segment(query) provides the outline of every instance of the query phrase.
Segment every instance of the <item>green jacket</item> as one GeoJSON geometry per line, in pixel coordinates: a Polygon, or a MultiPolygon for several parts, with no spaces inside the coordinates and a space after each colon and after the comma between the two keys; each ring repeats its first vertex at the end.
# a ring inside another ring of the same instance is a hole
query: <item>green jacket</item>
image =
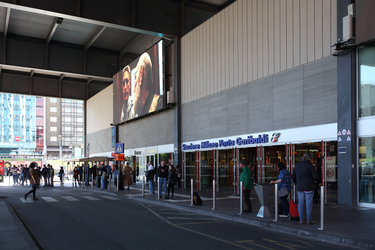
{"type": "Polygon", "coordinates": [[[253,185],[251,169],[247,166],[245,166],[242,171],[242,172],[240,176],[240,181],[244,182],[243,183],[243,187],[244,187],[248,190],[249,190],[253,189],[253,185]]]}

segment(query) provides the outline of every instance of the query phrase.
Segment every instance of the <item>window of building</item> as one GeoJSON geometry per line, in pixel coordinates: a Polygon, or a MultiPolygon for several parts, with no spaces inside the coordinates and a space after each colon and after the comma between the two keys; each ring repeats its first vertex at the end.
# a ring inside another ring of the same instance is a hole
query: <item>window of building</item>
{"type": "Polygon", "coordinates": [[[71,108],[65,108],[64,111],[67,112],[71,112],[71,108]]]}
{"type": "Polygon", "coordinates": [[[53,103],[57,103],[57,99],[55,98],[50,98],[50,102],[53,103]]]}
{"type": "Polygon", "coordinates": [[[77,118],[77,122],[81,122],[82,123],[83,122],[83,118],[77,118]]]}
{"type": "Polygon", "coordinates": [[[83,128],[79,127],[76,128],[77,132],[83,132],[83,128]]]}
{"type": "Polygon", "coordinates": [[[63,129],[65,130],[63,131],[70,132],[72,131],[72,128],[70,127],[64,127],[63,129]]]}
{"type": "Polygon", "coordinates": [[[359,91],[358,104],[359,107],[358,114],[359,117],[371,116],[375,116],[375,101],[374,97],[375,91],[375,47],[368,48],[363,48],[359,50],[358,61],[359,59],[359,84],[358,93],[359,91]]]}
{"type": "Polygon", "coordinates": [[[57,131],[57,127],[53,126],[51,126],[50,129],[51,132],[56,132],[57,131]]]}
{"type": "Polygon", "coordinates": [[[367,137],[363,138],[359,138],[359,202],[375,204],[374,185],[372,180],[373,178],[373,172],[375,168],[374,154],[375,148],[375,137],[367,137]]]}
{"type": "Polygon", "coordinates": [[[57,107],[50,107],[50,112],[57,112],[57,107]]]}
{"type": "Polygon", "coordinates": [[[51,115],[50,120],[50,122],[57,122],[57,117],[52,117],[51,115]]]}
{"type": "Polygon", "coordinates": [[[57,137],[55,136],[51,136],[50,139],[50,141],[57,141],[57,137]]]}

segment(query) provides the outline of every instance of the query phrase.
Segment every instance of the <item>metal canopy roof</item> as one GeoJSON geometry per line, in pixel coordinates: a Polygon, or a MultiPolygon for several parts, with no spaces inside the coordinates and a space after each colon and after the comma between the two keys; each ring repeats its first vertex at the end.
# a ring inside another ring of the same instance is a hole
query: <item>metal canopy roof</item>
{"type": "MultiPolygon", "coordinates": [[[[175,21],[186,26],[188,23],[191,27],[184,29],[183,33],[188,33],[192,28],[191,23],[197,26],[209,17],[198,14],[204,11],[209,12],[213,15],[236,0],[152,0],[126,1],[140,6],[132,12],[139,16],[147,16],[151,13],[160,16],[173,16],[172,22],[160,23],[160,30],[170,29],[175,34],[167,34],[156,31],[146,30],[144,23],[138,22],[142,28],[126,26],[111,22],[106,22],[51,11],[47,8],[63,11],[65,7],[58,1],[49,1],[45,10],[0,2],[0,31],[3,35],[3,45],[0,38],[0,50],[6,54],[7,38],[28,39],[34,39],[47,46],[46,58],[51,57],[48,53],[48,45],[57,43],[80,47],[84,53],[90,49],[98,49],[109,51],[119,57],[121,62],[112,66],[117,66],[117,70],[131,61],[163,37],[170,40],[177,36],[182,36],[181,32],[177,34],[175,21]],[[189,9],[191,15],[186,15],[172,11],[181,8],[189,9]],[[183,20],[192,17],[197,20],[183,20]],[[158,10],[151,9],[158,5],[158,10]]],[[[88,82],[94,81],[108,86],[112,81],[112,75],[89,75],[84,72],[80,74],[76,72],[53,70],[37,67],[26,67],[8,63],[5,55],[0,62],[0,73],[9,70],[13,72],[27,72],[32,77],[35,73],[42,75],[62,78],[67,77],[84,80],[88,82]]],[[[93,8],[91,15],[93,17],[102,15],[101,10],[93,9],[106,4],[109,1],[99,0],[94,7],[88,3],[80,8],[93,8]]],[[[41,7],[40,0],[29,0],[25,2],[30,6],[41,7]]],[[[86,99],[94,94],[86,94],[86,99]]],[[[136,18],[130,17],[127,21],[136,18]]],[[[153,22],[152,17],[148,22],[153,22]]],[[[82,1],[76,1],[82,5],[82,1]]],[[[31,88],[29,94],[33,94],[31,88]]],[[[153,27],[158,24],[154,22],[153,27]]],[[[36,95],[40,94],[36,90],[36,95]]]]}

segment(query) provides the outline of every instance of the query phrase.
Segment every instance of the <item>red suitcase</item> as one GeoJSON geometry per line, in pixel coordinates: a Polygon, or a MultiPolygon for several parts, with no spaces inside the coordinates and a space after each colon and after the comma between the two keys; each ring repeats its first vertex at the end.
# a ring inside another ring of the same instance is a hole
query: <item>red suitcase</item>
{"type": "Polygon", "coordinates": [[[292,201],[294,200],[290,200],[289,213],[289,220],[299,220],[298,204],[298,200],[292,201]]]}

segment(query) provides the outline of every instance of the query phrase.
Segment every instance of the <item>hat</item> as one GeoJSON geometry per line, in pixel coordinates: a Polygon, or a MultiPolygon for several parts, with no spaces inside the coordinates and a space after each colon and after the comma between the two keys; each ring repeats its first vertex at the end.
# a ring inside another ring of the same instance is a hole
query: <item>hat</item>
{"type": "Polygon", "coordinates": [[[246,160],[241,160],[240,163],[241,164],[245,166],[247,165],[247,164],[246,160]]]}

